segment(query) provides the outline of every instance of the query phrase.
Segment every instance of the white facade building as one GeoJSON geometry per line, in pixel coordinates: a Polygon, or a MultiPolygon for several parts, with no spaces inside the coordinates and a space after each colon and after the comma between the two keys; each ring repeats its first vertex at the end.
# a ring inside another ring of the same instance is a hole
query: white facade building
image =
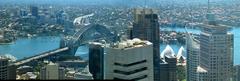
{"type": "Polygon", "coordinates": [[[151,43],[147,41],[143,41],[135,38],[136,39],[131,40],[123,41],[113,46],[106,46],[105,49],[106,54],[105,58],[105,62],[104,79],[125,80],[129,80],[144,81],[152,81],[154,80],[153,71],[153,48],[152,43],[151,43]]]}
{"type": "Polygon", "coordinates": [[[232,76],[233,62],[233,34],[232,34],[228,32],[228,27],[224,26],[225,25],[211,24],[205,24],[204,26],[203,24],[203,29],[200,35],[200,66],[204,69],[208,71],[208,76],[206,80],[207,81],[231,81],[232,76]]]}
{"type": "Polygon", "coordinates": [[[47,66],[43,67],[40,72],[40,79],[43,80],[62,80],[66,77],[65,76],[64,68],[58,66],[58,64],[53,64],[55,63],[50,62],[47,66]]]}
{"type": "Polygon", "coordinates": [[[196,81],[200,80],[198,79],[198,75],[197,71],[199,64],[200,48],[200,42],[191,35],[188,33],[187,36],[186,44],[187,60],[187,81],[196,81]]]}

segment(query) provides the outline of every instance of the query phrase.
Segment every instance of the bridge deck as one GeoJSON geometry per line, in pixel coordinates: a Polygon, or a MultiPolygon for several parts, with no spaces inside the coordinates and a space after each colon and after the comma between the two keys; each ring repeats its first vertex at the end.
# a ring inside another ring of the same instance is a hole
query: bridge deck
{"type": "Polygon", "coordinates": [[[33,60],[35,60],[48,56],[56,54],[60,52],[65,51],[69,49],[70,48],[66,47],[64,48],[60,48],[52,50],[42,53],[36,55],[26,58],[25,58],[14,63],[15,66],[16,64],[16,66],[24,64],[29,62],[33,60]]]}

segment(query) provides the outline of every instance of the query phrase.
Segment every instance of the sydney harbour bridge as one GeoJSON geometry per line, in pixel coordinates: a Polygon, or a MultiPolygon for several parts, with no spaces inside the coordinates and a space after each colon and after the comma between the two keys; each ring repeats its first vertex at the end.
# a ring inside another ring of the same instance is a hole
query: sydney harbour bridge
{"type": "Polygon", "coordinates": [[[83,45],[88,44],[88,42],[98,41],[101,40],[106,40],[104,41],[111,43],[109,42],[114,42],[118,40],[118,37],[116,33],[112,31],[111,31],[105,26],[97,24],[92,24],[88,22],[86,23],[83,22],[85,21],[89,21],[87,20],[90,16],[89,15],[87,16],[78,17],[77,20],[75,20],[78,25],[78,26],[82,26],[72,35],[67,35],[61,38],[60,43],[60,47],[56,49],[51,50],[25,58],[18,60],[13,64],[17,66],[28,65],[32,65],[37,64],[37,62],[45,60],[56,61],[58,60],[58,58],[64,55],[69,55],[74,56],[79,46],[83,45]]]}

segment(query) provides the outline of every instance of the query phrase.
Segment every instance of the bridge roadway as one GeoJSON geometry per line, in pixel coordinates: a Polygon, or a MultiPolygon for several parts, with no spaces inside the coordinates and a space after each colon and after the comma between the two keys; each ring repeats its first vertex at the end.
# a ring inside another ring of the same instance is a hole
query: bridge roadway
{"type": "Polygon", "coordinates": [[[36,55],[26,58],[19,60],[13,64],[17,66],[25,64],[34,60],[36,60],[49,56],[54,55],[67,50],[70,48],[67,47],[63,47],[65,48],[59,48],[55,49],[42,53],[36,55]]]}

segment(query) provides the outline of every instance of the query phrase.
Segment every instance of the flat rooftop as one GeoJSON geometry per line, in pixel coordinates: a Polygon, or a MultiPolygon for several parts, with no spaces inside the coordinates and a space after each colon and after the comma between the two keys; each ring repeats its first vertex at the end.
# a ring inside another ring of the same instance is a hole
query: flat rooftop
{"type": "Polygon", "coordinates": [[[107,47],[118,49],[122,49],[133,48],[145,46],[152,45],[152,43],[148,41],[141,40],[137,38],[133,38],[135,39],[129,40],[118,42],[111,46],[109,46],[107,47]]]}
{"type": "Polygon", "coordinates": [[[133,8],[133,12],[136,14],[144,14],[142,13],[147,14],[155,14],[156,12],[156,10],[148,8],[135,8],[134,10],[133,8]]]}
{"type": "Polygon", "coordinates": [[[197,67],[197,72],[201,73],[205,73],[208,72],[208,71],[200,66],[197,67]]]}

